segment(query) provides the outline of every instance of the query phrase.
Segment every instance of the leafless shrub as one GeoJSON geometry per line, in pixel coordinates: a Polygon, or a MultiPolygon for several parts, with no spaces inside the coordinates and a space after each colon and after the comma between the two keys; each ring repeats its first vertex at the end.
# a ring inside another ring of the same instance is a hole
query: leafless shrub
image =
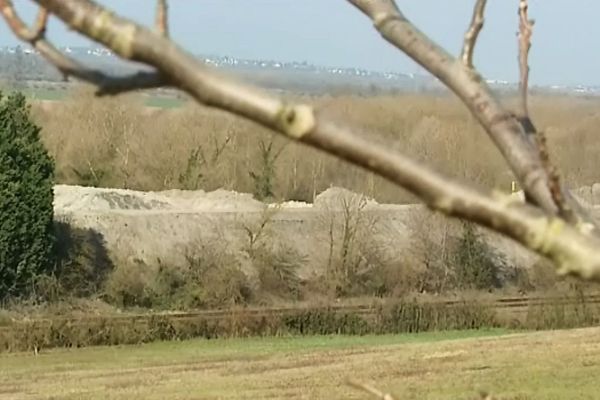
{"type": "Polygon", "coordinates": [[[447,292],[453,288],[454,275],[450,265],[452,256],[453,238],[456,237],[457,227],[456,222],[448,220],[442,216],[424,208],[419,212],[411,214],[407,223],[411,233],[412,231],[410,256],[419,277],[416,287],[417,291],[434,294],[447,292]]]}
{"type": "Polygon", "coordinates": [[[274,297],[281,300],[299,300],[302,295],[302,284],[297,271],[307,263],[307,257],[296,249],[274,236],[271,227],[273,217],[278,213],[280,205],[266,207],[257,220],[242,225],[247,237],[247,241],[243,247],[249,258],[252,266],[257,273],[258,285],[255,296],[259,297],[258,302],[271,302],[270,298],[274,297]]]}
{"type": "Polygon", "coordinates": [[[151,308],[155,301],[155,296],[151,288],[156,280],[156,270],[147,265],[139,260],[132,260],[131,263],[123,264],[118,265],[112,273],[108,276],[104,290],[104,298],[110,303],[125,307],[142,307],[151,308]]]}
{"type": "Polygon", "coordinates": [[[322,290],[332,298],[355,296],[380,296],[399,295],[408,289],[413,282],[409,279],[411,270],[404,265],[404,261],[393,249],[393,240],[385,230],[379,218],[367,209],[368,201],[366,196],[343,191],[319,206],[323,211],[323,216],[320,223],[326,232],[327,254],[325,261],[324,275],[313,278],[321,281],[322,290]]]}
{"type": "Polygon", "coordinates": [[[230,307],[234,305],[248,303],[253,295],[251,284],[242,270],[241,266],[232,253],[227,251],[225,246],[216,246],[214,242],[199,247],[187,256],[189,265],[184,272],[182,286],[173,291],[176,302],[185,308],[213,308],[230,307]]]}
{"type": "Polygon", "coordinates": [[[231,307],[235,305],[248,303],[253,297],[253,288],[247,275],[243,272],[238,258],[217,239],[199,243],[187,249],[185,256],[187,263],[183,265],[173,266],[159,260],[150,265],[138,259],[118,266],[109,276],[105,285],[104,296],[109,303],[124,307],[164,308],[187,309],[231,307]]]}

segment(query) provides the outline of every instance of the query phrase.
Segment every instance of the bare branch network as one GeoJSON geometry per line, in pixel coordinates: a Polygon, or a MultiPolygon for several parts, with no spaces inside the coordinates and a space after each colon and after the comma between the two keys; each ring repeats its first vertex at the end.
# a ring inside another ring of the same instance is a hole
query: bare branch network
{"type": "Polygon", "coordinates": [[[225,76],[206,66],[171,40],[168,31],[168,5],[166,0],[157,0],[156,26],[152,30],[118,15],[91,0],[31,0],[40,7],[40,15],[32,28],[28,28],[16,12],[11,0],[0,0],[0,8],[5,20],[16,36],[29,43],[64,74],[97,85],[99,95],[113,95],[131,90],[170,86],[186,92],[200,104],[224,110],[262,125],[289,138],[321,150],[382,176],[413,193],[432,209],[453,217],[469,220],[512,238],[526,247],[554,261],[559,274],[570,274],[586,279],[600,279],[600,237],[593,217],[587,215],[559,179],[559,175],[550,162],[544,139],[532,140],[531,136],[539,136],[528,114],[527,97],[529,68],[527,62],[533,25],[527,15],[527,0],[519,1],[519,53],[521,105],[515,114],[501,104],[473,65],[473,52],[483,25],[486,0],[475,1],[472,21],[465,35],[462,55],[454,57],[434,42],[407,19],[393,0],[346,0],[368,17],[383,37],[435,76],[457,95],[480,123],[506,160],[525,192],[527,202],[523,204],[504,194],[485,192],[458,182],[402,154],[368,140],[355,129],[332,121],[308,104],[295,104],[225,76]],[[153,72],[139,72],[128,77],[112,77],[100,71],[89,68],[61,53],[46,37],[47,16],[56,17],[73,30],[105,46],[123,59],[139,62],[153,68],[153,72]]]}

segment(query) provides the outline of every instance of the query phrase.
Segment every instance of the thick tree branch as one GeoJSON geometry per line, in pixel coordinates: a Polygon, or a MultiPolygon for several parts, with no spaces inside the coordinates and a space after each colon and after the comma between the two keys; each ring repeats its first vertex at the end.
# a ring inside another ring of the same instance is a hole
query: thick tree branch
{"type": "Polygon", "coordinates": [[[555,215],[558,211],[548,188],[548,179],[538,154],[533,145],[526,137],[521,125],[497,100],[481,76],[473,69],[465,66],[461,60],[455,58],[416,28],[400,11],[393,0],[347,0],[372,19],[376,28],[386,40],[401,50],[439,79],[463,101],[488,133],[505,158],[530,199],[550,213],[555,215]]]}
{"type": "MultiPolygon", "coordinates": [[[[324,119],[308,105],[288,103],[267,93],[223,77],[166,38],[129,20],[117,16],[89,0],[35,0],[76,31],[108,47],[123,58],[141,62],[154,67],[175,86],[185,91],[201,103],[228,111],[263,125],[286,136],[327,152],[376,173],[405,188],[419,197],[431,208],[452,216],[468,219],[511,237],[525,246],[553,260],[561,273],[577,275],[586,278],[600,278],[600,239],[582,233],[555,216],[548,216],[540,210],[529,205],[515,204],[503,196],[491,196],[453,181],[388,148],[364,139],[358,134],[324,119]]],[[[507,122],[496,120],[496,126],[507,122]]],[[[484,110],[482,114],[488,118],[488,112],[484,110]]]]}
{"type": "Polygon", "coordinates": [[[17,13],[11,0],[0,0],[0,12],[11,29],[18,38],[32,45],[36,50],[62,73],[65,77],[72,76],[98,86],[98,95],[115,94],[137,89],[147,89],[165,86],[167,82],[162,75],[155,72],[148,72],[142,71],[126,76],[115,77],[107,75],[101,71],[88,68],[74,59],[67,56],[45,39],[45,35],[48,18],[48,11],[41,6],[33,29],[29,29],[17,13]]]}
{"type": "Polygon", "coordinates": [[[471,22],[468,30],[465,35],[464,40],[461,58],[464,65],[470,68],[473,68],[473,56],[476,43],[479,35],[483,27],[484,21],[484,16],[487,0],[477,0],[474,8],[471,22]]]}
{"type": "MultiPolygon", "coordinates": [[[[372,19],[376,28],[384,38],[408,55],[439,79],[461,99],[486,130],[505,158],[523,188],[528,201],[541,207],[550,214],[557,215],[561,212],[562,205],[557,204],[551,189],[551,178],[545,168],[534,140],[530,140],[526,131],[536,131],[528,116],[525,120],[507,111],[494,96],[482,77],[472,68],[465,66],[461,61],[456,59],[421,32],[401,13],[394,0],[347,0],[372,19]]],[[[570,193],[563,188],[564,197],[568,202],[570,208],[578,213],[572,222],[579,226],[596,226],[596,222],[577,202],[570,193]]],[[[600,229],[594,228],[596,234],[600,229]]]]}
{"type": "Polygon", "coordinates": [[[151,71],[140,71],[133,74],[122,76],[110,76],[99,70],[87,67],[71,57],[68,57],[45,39],[40,39],[33,44],[43,57],[52,64],[66,77],[73,77],[97,86],[97,95],[114,95],[132,90],[149,89],[167,86],[168,82],[161,74],[151,71]]]}
{"type": "Polygon", "coordinates": [[[169,37],[168,13],[168,0],[157,0],[157,5],[156,20],[155,22],[157,31],[163,36],[169,37]]]}

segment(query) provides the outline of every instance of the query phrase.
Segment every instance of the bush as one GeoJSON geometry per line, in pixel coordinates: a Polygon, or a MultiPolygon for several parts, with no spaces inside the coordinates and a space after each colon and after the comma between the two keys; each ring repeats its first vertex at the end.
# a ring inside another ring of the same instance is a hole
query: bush
{"type": "Polygon", "coordinates": [[[187,265],[180,267],[173,267],[158,260],[156,265],[148,265],[140,260],[120,265],[110,274],[105,286],[105,299],[112,304],[124,307],[140,307],[165,309],[169,308],[182,309],[221,308],[248,303],[252,295],[252,288],[239,263],[233,255],[215,242],[208,245],[200,245],[196,251],[186,255],[187,265]]]}
{"type": "Polygon", "coordinates": [[[261,293],[273,295],[282,299],[297,300],[301,297],[301,281],[297,271],[306,263],[306,256],[300,253],[295,249],[289,246],[283,244],[279,247],[262,245],[253,251],[252,256],[253,265],[257,270],[261,293]]]}
{"type": "Polygon", "coordinates": [[[266,200],[274,197],[274,186],[276,179],[276,172],[275,163],[281,154],[283,147],[277,151],[274,150],[272,141],[267,144],[262,139],[259,143],[260,157],[260,168],[258,172],[250,171],[249,174],[252,179],[254,184],[254,188],[253,192],[255,197],[260,200],[266,200]]]}
{"type": "Polygon", "coordinates": [[[529,305],[525,320],[525,328],[538,330],[559,329],[570,329],[593,326],[597,326],[600,322],[600,305],[593,301],[589,301],[585,294],[582,290],[575,290],[575,293],[570,291],[556,297],[552,301],[529,305]]]}
{"type": "Polygon", "coordinates": [[[431,331],[490,328],[499,326],[494,310],[476,302],[460,303],[450,306],[443,303],[433,304],[419,303],[409,300],[401,300],[397,303],[362,311],[340,310],[332,307],[302,308],[281,312],[254,312],[238,308],[230,309],[221,314],[171,315],[127,315],[83,318],[51,318],[43,321],[29,320],[12,323],[0,331],[0,352],[30,350],[35,346],[43,348],[131,344],[146,343],[159,340],[180,340],[194,338],[223,338],[282,335],[327,335],[338,334],[349,335],[413,333],[431,331]]]}
{"type": "Polygon", "coordinates": [[[232,254],[227,252],[222,248],[217,248],[213,245],[200,247],[198,252],[187,256],[188,268],[183,275],[183,285],[175,297],[177,305],[183,308],[219,308],[228,307],[239,304],[245,304],[249,302],[252,296],[251,286],[239,263],[232,254]]]}
{"type": "Polygon", "coordinates": [[[454,263],[453,267],[456,279],[456,286],[461,289],[489,289],[496,288],[500,286],[499,274],[502,260],[487,244],[481,237],[473,224],[466,222],[463,225],[463,233],[458,243],[454,256],[454,263]]]}
{"type": "Polygon", "coordinates": [[[105,289],[105,298],[109,303],[126,307],[152,307],[155,302],[155,298],[154,293],[151,289],[156,278],[155,272],[144,263],[139,260],[134,260],[133,262],[121,264],[110,274],[106,282],[105,289]]]}
{"type": "Polygon", "coordinates": [[[18,93],[4,97],[0,92],[0,298],[27,295],[35,277],[52,271],[54,265],[53,256],[53,190],[54,164],[40,140],[40,128],[31,121],[29,108],[23,95],[18,93]]]}
{"type": "Polygon", "coordinates": [[[112,262],[108,254],[102,234],[92,229],[72,226],[68,221],[60,221],[55,223],[56,247],[57,262],[55,274],[63,294],[76,297],[86,297],[99,293],[109,273],[113,268],[112,262]]]}

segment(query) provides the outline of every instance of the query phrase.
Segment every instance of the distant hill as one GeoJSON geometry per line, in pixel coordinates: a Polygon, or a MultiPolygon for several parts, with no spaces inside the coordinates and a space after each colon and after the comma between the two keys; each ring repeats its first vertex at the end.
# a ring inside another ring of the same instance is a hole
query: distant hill
{"type": "MultiPolygon", "coordinates": [[[[269,60],[253,60],[214,55],[196,55],[207,65],[228,71],[252,83],[268,89],[311,94],[341,94],[348,93],[369,95],[373,94],[406,92],[411,93],[443,92],[448,91],[435,78],[429,75],[374,71],[349,67],[328,67],[315,65],[304,62],[288,62],[269,60]]],[[[33,49],[18,47],[2,47],[0,51],[0,79],[6,82],[43,81],[50,83],[63,81],[62,76],[33,49]]],[[[92,67],[101,68],[105,71],[117,75],[127,74],[145,67],[134,63],[124,62],[104,48],[76,47],[62,47],[62,51],[92,67]]],[[[600,88],[583,86],[568,87],[558,86],[533,87],[532,90],[540,92],[577,94],[582,95],[596,95],[600,93],[600,88]]],[[[488,80],[489,85],[502,92],[512,92],[518,88],[516,84],[498,80],[488,80]]]]}

